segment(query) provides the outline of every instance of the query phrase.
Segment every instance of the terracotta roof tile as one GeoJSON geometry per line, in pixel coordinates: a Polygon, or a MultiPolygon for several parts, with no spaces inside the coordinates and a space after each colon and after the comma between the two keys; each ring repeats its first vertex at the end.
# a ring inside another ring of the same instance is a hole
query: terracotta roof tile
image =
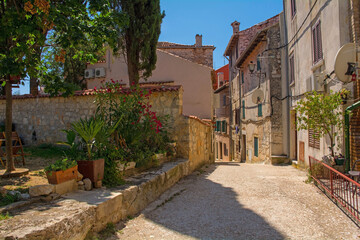
{"type": "MultiPolygon", "coordinates": [[[[151,90],[153,92],[160,92],[175,91],[179,91],[182,86],[178,85],[166,85],[162,86],[146,86],[140,87],[147,90],[151,90]]],[[[14,94],[13,99],[20,99],[39,98],[47,98],[51,96],[48,94],[39,94],[38,96],[34,96],[30,94],[25,94],[23,95],[15,95],[14,94]]],[[[91,89],[86,90],[76,91],[75,91],[73,96],[86,96],[95,95],[95,90],[91,89]]],[[[120,92],[118,93],[125,94],[129,92],[130,92],[130,88],[122,88],[120,92]]],[[[1,96],[0,99],[5,99],[5,96],[1,96]]],[[[54,97],[61,97],[61,93],[60,95],[54,97]]]]}

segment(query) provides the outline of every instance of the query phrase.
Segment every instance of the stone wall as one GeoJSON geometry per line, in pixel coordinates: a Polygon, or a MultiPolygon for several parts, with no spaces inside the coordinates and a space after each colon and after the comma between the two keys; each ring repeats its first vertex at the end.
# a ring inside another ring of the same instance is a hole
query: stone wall
{"type": "MultiPolygon", "coordinates": [[[[93,115],[96,109],[96,105],[94,103],[95,95],[84,95],[85,93],[81,92],[72,97],[65,98],[61,97],[50,98],[44,95],[37,97],[24,96],[14,97],[13,104],[13,122],[18,133],[24,141],[26,145],[34,145],[44,143],[54,143],[65,140],[66,134],[60,131],[70,127],[71,123],[83,118],[88,117],[93,115]]],[[[176,131],[174,125],[177,120],[182,117],[182,87],[168,87],[173,90],[156,91],[159,89],[154,88],[150,98],[150,102],[153,111],[157,112],[158,115],[169,115],[169,126],[171,132],[176,131]]],[[[5,99],[0,100],[0,121],[5,121],[5,99]]]]}
{"type": "MultiPolygon", "coordinates": [[[[352,113],[350,123],[350,154],[352,164],[356,160],[360,158],[360,109],[355,109],[352,113]]],[[[360,36],[360,0],[350,0],[351,27],[350,25],[352,42],[359,44],[360,36]]],[[[354,85],[354,98],[359,100],[360,92],[360,79],[358,78],[354,85]]]]}
{"type": "MultiPolygon", "coordinates": [[[[77,92],[75,96],[66,98],[60,97],[49,98],[48,96],[41,95],[37,97],[22,95],[24,96],[14,97],[13,104],[13,122],[19,135],[24,141],[25,145],[34,145],[44,143],[53,143],[66,140],[66,135],[60,130],[69,128],[72,122],[78,121],[81,118],[92,116],[96,110],[96,106],[94,102],[95,98],[91,91],[77,92]]],[[[187,117],[182,114],[182,86],[165,86],[160,87],[151,87],[152,93],[149,100],[153,110],[160,116],[169,115],[168,124],[170,138],[176,142],[177,156],[182,158],[189,159],[191,163],[192,169],[213,159],[211,149],[211,126],[207,123],[195,117],[187,117]]],[[[0,121],[5,121],[5,99],[0,100],[0,121]]]]}
{"type": "Polygon", "coordinates": [[[213,68],[213,47],[194,47],[192,48],[159,48],[162,50],[173,54],[194,62],[213,68]]]}

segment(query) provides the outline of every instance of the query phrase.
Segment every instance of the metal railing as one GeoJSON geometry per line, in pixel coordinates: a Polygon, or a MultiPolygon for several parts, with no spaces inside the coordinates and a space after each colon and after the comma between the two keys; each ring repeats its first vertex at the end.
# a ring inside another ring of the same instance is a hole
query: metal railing
{"type": "Polygon", "coordinates": [[[360,214],[359,210],[360,200],[360,184],[347,176],[328,165],[310,156],[309,159],[310,173],[312,178],[339,204],[355,219],[360,223],[360,214]]]}

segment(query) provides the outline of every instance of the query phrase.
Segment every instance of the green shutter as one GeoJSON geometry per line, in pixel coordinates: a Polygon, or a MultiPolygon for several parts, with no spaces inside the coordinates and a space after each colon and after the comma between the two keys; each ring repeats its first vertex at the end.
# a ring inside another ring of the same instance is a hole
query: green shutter
{"type": "Polygon", "coordinates": [[[260,104],[262,103],[258,104],[258,116],[261,117],[262,115],[262,104],[260,104]]]}
{"type": "Polygon", "coordinates": [[[226,125],[225,127],[226,121],[222,121],[222,132],[225,132],[225,129],[226,125]]]}
{"type": "Polygon", "coordinates": [[[245,100],[242,101],[242,105],[243,111],[242,118],[245,119],[245,100]]]}
{"type": "Polygon", "coordinates": [[[218,121],[216,121],[216,131],[219,132],[220,130],[220,122],[218,121]]]}
{"type": "Polygon", "coordinates": [[[244,82],[244,72],[241,72],[242,85],[244,82]]]}
{"type": "Polygon", "coordinates": [[[258,143],[258,138],[256,137],[254,137],[254,156],[258,157],[259,154],[258,153],[259,151],[258,146],[259,148],[258,143]]]}

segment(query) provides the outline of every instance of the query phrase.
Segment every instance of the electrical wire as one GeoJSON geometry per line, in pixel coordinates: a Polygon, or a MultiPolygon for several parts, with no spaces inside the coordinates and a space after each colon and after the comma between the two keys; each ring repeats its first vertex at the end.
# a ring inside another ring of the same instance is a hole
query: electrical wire
{"type": "Polygon", "coordinates": [[[310,15],[316,4],[318,0],[316,0],[312,6],[310,10],[302,23],[295,34],[294,34],[293,38],[284,45],[281,46],[276,48],[268,49],[264,50],[264,52],[272,50],[278,50],[282,48],[287,47],[296,37],[298,33],[299,33],[301,29],[304,25],[306,21],[310,15]]]}

